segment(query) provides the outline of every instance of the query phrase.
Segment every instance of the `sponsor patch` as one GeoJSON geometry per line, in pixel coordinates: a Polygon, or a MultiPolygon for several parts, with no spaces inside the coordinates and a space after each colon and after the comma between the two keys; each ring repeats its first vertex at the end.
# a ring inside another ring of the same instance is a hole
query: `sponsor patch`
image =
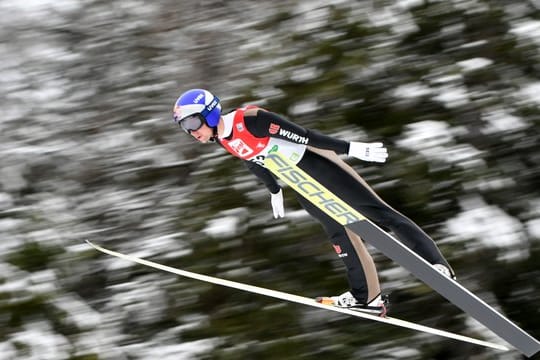
{"type": "Polygon", "coordinates": [[[292,188],[339,223],[345,225],[366,219],[353,208],[335,195],[298,167],[294,166],[287,158],[283,157],[277,152],[278,146],[272,148],[265,160],[265,164],[268,169],[292,188]]]}
{"type": "Polygon", "coordinates": [[[334,249],[335,251],[338,255],[338,257],[343,258],[348,256],[348,254],[343,252],[340,246],[338,245],[333,244],[334,249]]]}
{"type": "Polygon", "coordinates": [[[279,135],[292,141],[293,142],[306,145],[308,144],[309,139],[306,137],[301,136],[288,130],[280,129],[279,131],[279,135]]]}
{"type": "Polygon", "coordinates": [[[280,126],[276,124],[272,123],[271,122],[269,129],[269,133],[275,135],[273,134],[277,134],[280,129],[280,126]]]}
{"type": "Polygon", "coordinates": [[[254,151],[253,149],[248,146],[245,142],[238,138],[228,143],[230,147],[233,151],[234,151],[241,157],[245,157],[253,153],[254,151]]]}

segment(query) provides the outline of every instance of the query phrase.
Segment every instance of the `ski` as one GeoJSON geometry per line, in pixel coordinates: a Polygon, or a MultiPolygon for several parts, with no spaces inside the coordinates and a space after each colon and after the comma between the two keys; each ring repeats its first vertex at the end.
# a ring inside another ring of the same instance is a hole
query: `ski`
{"type": "Polygon", "coordinates": [[[504,351],[510,350],[506,346],[477,339],[437,329],[390,317],[382,317],[375,315],[329,305],[318,303],[314,299],[283,292],[255,286],[247,284],[210,276],[191,272],[164,265],[134,256],[117,252],[103,247],[86,240],[87,244],[100,252],[136,263],[181,276],[197,280],[240,290],[265,296],[322,309],[396,326],[460,341],[494,349],[504,351]]]}
{"type": "Polygon", "coordinates": [[[400,265],[455,305],[485,326],[525,355],[529,357],[540,351],[540,342],[527,333],[457,282],[436,271],[429,263],[405,246],[391,235],[380,228],[326,188],[321,184],[277,151],[273,151],[265,158],[265,167],[297,192],[339,223],[345,226],[380,251],[386,256],[400,265]]]}

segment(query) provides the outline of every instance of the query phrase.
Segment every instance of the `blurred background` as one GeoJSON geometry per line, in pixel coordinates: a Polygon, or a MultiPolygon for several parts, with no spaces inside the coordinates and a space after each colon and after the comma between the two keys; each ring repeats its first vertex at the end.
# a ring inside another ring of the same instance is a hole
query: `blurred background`
{"type": "MultiPolygon", "coordinates": [[[[273,220],[268,191],[241,164],[215,145],[198,145],[172,124],[171,109],[178,94],[192,87],[205,87],[219,96],[226,109],[256,103],[303,125],[346,140],[382,141],[389,147],[390,159],[384,166],[348,160],[387,202],[413,219],[435,239],[456,271],[460,282],[536,337],[540,337],[540,193],[539,189],[540,1],[418,0],[194,1],[0,0],[0,172],[0,359],[100,360],[104,359],[522,359],[518,352],[499,352],[186,279],[97,253],[83,242],[88,238],[109,248],[179,268],[310,297],[339,294],[347,289],[343,266],[319,226],[298,206],[290,189],[285,189],[287,218],[273,220]]],[[[372,248],[385,292],[390,293],[394,317],[497,342],[497,337],[372,248]]]]}

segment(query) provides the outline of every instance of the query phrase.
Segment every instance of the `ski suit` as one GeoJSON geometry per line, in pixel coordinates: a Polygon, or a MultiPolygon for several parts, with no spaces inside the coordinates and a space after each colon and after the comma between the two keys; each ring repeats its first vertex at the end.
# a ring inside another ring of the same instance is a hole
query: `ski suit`
{"type": "MultiPolygon", "coordinates": [[[[252,106],[238,109],[223,116],[225,132],[217,141],[230,153],[244,160],[249,170],[259,178],[273,194],[279,192],[280,187],[273,175],[264,166],[264,158],[274,145],[279,144],[280,151],[286,151],[288,157],[296,160],[296,165],[362,214],[385,229],[393,232],[400,241],[432,264],[448,264],[432,239],[413,222],[384,202],[354,170],[335,154],[347,154],[349,150],[349,143],[302,127],[285,119],[277,114],[252,106]]],[[[367,303],[380,294],[380,287],[374,263],[362,240],[323,212],[302,196],[296,193],[299,202],[308,213],[320,222],[331,241],[337,254],[343,261],[346,267],[348,280],[353,296],[362,303],[367,303]]]]}

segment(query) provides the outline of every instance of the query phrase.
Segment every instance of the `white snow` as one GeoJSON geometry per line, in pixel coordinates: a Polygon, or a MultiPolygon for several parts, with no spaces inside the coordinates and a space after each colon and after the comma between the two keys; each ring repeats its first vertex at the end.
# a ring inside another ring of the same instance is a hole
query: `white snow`
{"type": "Polygon", "coordinates": [[[23,189],[28,186],[28,182],[24,175],[28,168],[27,164],[21,164],[19,163],[17,164],[6,165],[0,168],[0,188],[8,192],[15,192],[23,189]]]}
{"type": "Polygon", "coordinates": [[[185,342],[177,344],[144,343],[134,344],[121,347],[130,355],[130,359],[149,359],[172,360],[183,359],[181,360],[199,359],[201,354],[209,353],[213,349],[216,347],[220,340],[210,338],[212,339],[207,339],[185,342]]]}
{"type": "Polygon", "coordinates": [[[438,95],[434,96],[433,99],[440,102],[445,106],[449,108],[453,108],[458,107],[465,105],[469,103],[469,99],[468,90],[464,86],[450,85],[448,86],[442,86],[439,88],[437,90],[438,95]]]}
{"type": "Polygon", "coordinates": [[[540,218],[536,218],[530,220],[526,222],[526,226],[528,234],[533,238],[537,240],[540,240],[540,218]]]}
{"type": "Polygon", "coordinates": [[[52,326],[47,322],[43,321],[27,322],[23,330],[15,333],[9,337],[9,342],[16,345],[20,348],[22,344],[25,348],[24,352],[25,354],[24,359],[29,360],[51,360],[66,359],[70,358],[70,354],[71,346],[68,340],[63,336],[53,331],[52,326]]]}
{"type": "Polygon", "coordinates": [[[481,130],[484,134],[505,133],[524,129],[528,127],[528,124],[522,119],[509,113],[503,109],[498,109],[482,115],[482,119],[487,123],[481,130]]]}
{"type": "MultiPolygon", "coordinates": [[[[457,241],[464,240],[469,241],[472,239],[478,240],[481,247],[499,247],[501,259],[508,260],[521,259],[527,257],[529,253],[527,245],[527,238],[523,226],[519,220],[511,216],[498,207],[493,205],[488,205],[480,196],[476,196],[460,200],[460,205],[463,211],[453,218],[447,220],[445,224],[446,231],[453,241],[457,241]]],[[[472,243],[468,243],[471,248],[475,246],[472,243]]]]}
{"type": "Polygon", "coordinates": [[[518,91],[516,96],[518,101],[522,101],[524,100],[530,102],[532,102],[539,106],[540,102],[540,82],[534,82],[522,86],[520,90],[518,91]]]}
{"type": "Polygon", "coordinates": [[[66,313],[68,318],[67,322],[71,323],[79,328],[83,330],[87,329],[91,329],[98,326],[101,322],[102,318],[100,314],[89,306],[85,301],[75,294],[67,294],[57,297],[52,300],[52,305],[66,313]]]}
{"type": "Polygon", "coordinates": [[[159,321],[166,315],[167,305],[167,294],[163,287],[169,277],[164,277],[160,274],[154,274],[145,276],[136,280],[115,285],[109,287],[112,293],[104,310],[114,317],[118,316],[133,323],[143,325],[150,325],[159,321]]]}
{"type": "Polygon", "coordinates": [[[400,1],[396,1],[396,6],[402,9],[409,9],[423,5],[425,2],[425,0],[398,0],[400,1]]]}
{"type": "Polygon", "coordinates": [[[460,46],[460,47],[465,48],[471,48],[487,44],[488,43],[487,40],[476,40],[478,41],[474,41],[466,43],[460,46]]]}
{"type": "Polygon", "coordinates": [[[248,210],[244,208],[237,208],[221,212],[217,217],[209,221],[208,222],[204,229],[204,233],[211,237],[218,239],[234,237],[243,233],[247,230],[247,226],[246,222],[247,218],[248,210]]]}
{"type": "Polygon", "coordinates": [[[293,31],[301,33],[306,32],[311,32],[319,28],[324,27],[328,23],[329,19],[329,8],[323,7],[315,1],[311,1],[309,2],[300,2],[295,11],[300,16],[301,20],[296,22],[295,27],[293,31]]]}
{"type": "Polygon", "coordinates": [[[9,341],[4,341],[6,342],[0,342],[0,353],[4,359],[16,359],[17,354],[17,350],[13,343],[9,341]]]}
{"type": "Polygon", "coordinates": [[[403,85],[398,86],[392,93],[394,97],[408,99],[420,97],[429,95],[433,92],[429,87],[421,83],[415,82],[416,83],[411,83],[403,85]]]}
{"type": "Polygon", "coordinates": [[[301,82],[311,81],[316,79],[321,75],[321,71],[314,66],[310,66],[312,67],[299,67],[296,69],[292,70],[289,76],[292,81],[301,82]]]}
{"type": "MultiPolygon", "coordinates": [[[[0,219],[0,232],[5,233],[12,231],[14,231],[22,227],[22,225],[28,223],[24,220],[12,218],[2,218],[4,219],[0,219]]],[[[4,239],[1,240],[4,241],[4,239]]]]}
{"type": "Polygon", "coordinates": [[[407,2],[401,1],[397,2],[394,6],[378,6],[366,1],[366,5],[364,5],[369,13],[367,20],[375,26],[386,26],[390,28],[393,35],[403,37],[416,32],[420,29],[410,12],[405,8],[417,5],[419,1],[412,0],[407,2]]]}
{"type": "Polygon", "coordinates": [[[470,59],[457,62],[457,64],[464,70],[462,71],[468,72],[478,70],[489,66],[493,64],[493,61],[489,59],[478,57],[476,58],[472,58],[470,59]]]}
{"type": "Polygon", "coordinates": [[[210,220],[204,230],[206,234],[214,238],[226,238],[234,236],[238,233],[238,228],[240,225],[240,219],[235,216],[223,216],[223,217],[215,219],[210,220]]]}
{"type": "Polygon", "coordinates": [[[54,294],[58,290],[57,281],[57,277],[55,271],[48,269],[30,273],[29,278],[29,285],[27,289],[30,293],[37,295],[42,294],[46,295],[49,294],[54,294]]]}
{"type": "Polygon", "coordinates": [[[0,263],[0,277],[10,280],[0,283],[0,294],[6,294],[10,295],[3,301],[7,303],[15,304],[29,299],[39,295],[44,295],[48,296],[57,292],[58,288],[56,281],[57,279],[55,272],[52,270],[45,270],[29,273],[6,263],[0,263]]]}
{"type": "Polygon", "coordinates": [[[538,45],[540,45],[540,20],[522,19],[517,21],[509,32],[514,34],[522,39],[526,39],[534,41],[538,45]]]}
{"type": "Polygon", "coordinates": [[[6,210],[12,207],[14,202],[13,199],[13,198],[9,193],[1,192],[0,193],[0,211],[5,210],[6,210]]]}
{"type": "Polygon", "coordinates": [[[305,114],[312,113],[316,112],[319,108],[319,105],[316,99],[306,99],[302,101],[300,101],[290,106],[289,110],[288,110],[291,115],[293,116],[297,116],[305,114]]]}
{"type": "Polygon", "coordinates": [[[398,146],[410,149],[419,153],[428,159],[438,161],[454,164],[466,168],[473,168],[479,166],[483,166],[484,162],[480,158],[481,152],[469,144],[457,144],[454,139],[454,135],[464,131],[460,128],[452,128],[446,122],[427,120],[420,122],[409,124],[404,132],[403,138],[397,141],[398,146]]]}

